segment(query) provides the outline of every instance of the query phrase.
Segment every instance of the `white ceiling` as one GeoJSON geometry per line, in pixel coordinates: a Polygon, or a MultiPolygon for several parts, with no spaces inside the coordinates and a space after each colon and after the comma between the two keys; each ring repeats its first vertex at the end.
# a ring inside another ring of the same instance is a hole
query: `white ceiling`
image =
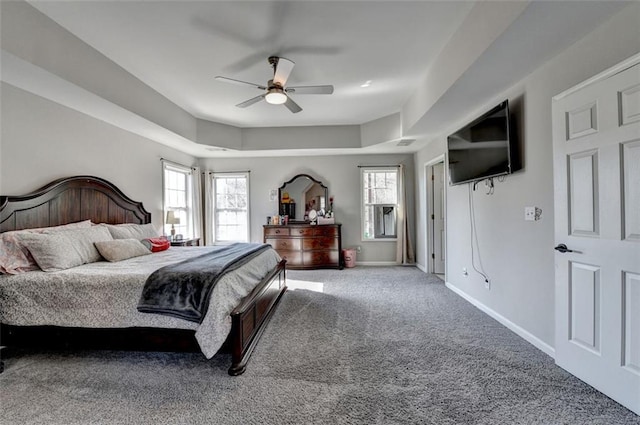
{"type": "Polygon", "coordinates": [[[259,150],[227,148],[162,126],[136,111],[129,111],[71,80],[67,81],[53,69],[39,69],[40,64],[30,64],[31,51],[20,52],[20,37],[14,38],[9,51],[2,50],[2,80],[133,132],[198,157],[223,156],[264,156],[415,152],[444,130],[473,114],[518,81],[588,33],[630,2],[622,1],[541,1],[513,0],[497,5],[490,0],[471,1],[389,0],[326,1],[304,0],[281,2],[268,1],[98,0],[70,1],[27,0],[32,6],[163,96],[197,118],[242,128],[358,125],[384,117],[403,117],[408,106],[419,105],[408,125],[382,140],[351,147],[322,146],[321,141],[308,148],[263,147],[259,150]],[[291,95],[304,110],[296,115],[284,107],[261,102],[242,110],[234,105],[262,93],[254,88],[221,83],[213,78],[218,75],[264,85],[273,73],[266,59],[273,54],[296,61],[288,85],[335,85],[333,95],[291,95]],[[431,105],[421,105],[422,96],[430,97],[429,89],[439,92],[431,105]],[[457,75],[445,86],[432,76],[444,74],[457,75]],[[406,147],[397,146],[398,137],[418,140],[406,147]],[[448,65],[459,65],[473,57],[458,75],[448,65]],[[459,56],[461,49],[480,56],[459,56]],[[485,40],[474,39],[475,34],[485,34],[485,40]],[[359,87],[371,79],[370,88],[359,87]],[[517,9],[519,14],[504,18],[517,9]]]}
{"type": "Polygon", "coordinates": [[[32,5],[154,89],[196,117],[241,127],[261,127],[360,124],[400,111],[428,68],[472,7],[473,2],[453,1],[298,1],[294,2],[246,1],[31,1],[32,5]],[[282,56],[296,62],[288,85],[311,85],[334,84],[334,95],[292,95],[303,111],[294,115],[283,106],[274,106],[261,102],[246,109],[235,108],[236,104],[260,94],[257,89],[218,82],[212,77],[219,75],[265,85],[273,73],[266,59],[272,55],[282,56]],[[367,80],[373,81],[368,89],[359,87],[367,80]]]}

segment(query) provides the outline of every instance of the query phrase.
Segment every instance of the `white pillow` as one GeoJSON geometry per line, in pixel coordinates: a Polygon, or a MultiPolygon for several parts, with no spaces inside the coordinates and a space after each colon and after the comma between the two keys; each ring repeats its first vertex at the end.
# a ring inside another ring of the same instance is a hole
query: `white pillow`
{"type": "Polygon", "coordinates": [[[109,231],[114,239],[135,239],[139,240],[147,238],[154,238],[159,236],[159,233],[151,223],[147,224],[139,224],[127,223],[125,224],[114,225],[108,224],[103,224],[109,231]]]}
{"type": "Polygon", "coordinates": [[[106,228],[99,226],[53,233],[32,234],[28,233],[20,235],[21,243],[26,246],[40,268],[44,271],[58,271],[88,263],[99,261],[101,257],[95,246],[95,242],[113,240],[112,236],[106,228]]]}
{"type": "Polygon", "coordinates": [[[151,254],[151,251],[140,241],[136,239],[114,239],[114,240],[95,242],[96,248],[105,259],[111,262],[116,262],[144,255],[151,254]]]}

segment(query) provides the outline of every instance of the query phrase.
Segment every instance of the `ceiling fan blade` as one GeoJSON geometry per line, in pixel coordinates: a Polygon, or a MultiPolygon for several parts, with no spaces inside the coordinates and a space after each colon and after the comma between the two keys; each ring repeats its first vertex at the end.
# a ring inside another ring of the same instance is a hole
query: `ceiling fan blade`
{"type": "Polygon", "coordinates": [[[302,109],[302,108],[289,97],[287,97],[287,101],[283,104],[293,113],[297,113],[303,110],[302,109]]]}
{"type": "Polygon", "coordinates": [[[263,90],[266,90],[267,87],[253,83],[242,81],[220,76],[216,76],[215,79],[219,81],[238,85],[244,85],[249,86],[263,90]]]}
{"type": "Polygon", "coordinates": [[[265,96],[265,94],[263,94],[255,97],[243,102],[236,105],[236,107],[243,108],[245,108],[254,104],[262,100],[265,96]]]}
{"type": "Polygon", "coordinates": [[[294,62],[289,60],[285,58],[279,58],[275,66],[273,82],[281,87],[284,87],[289,76],[295,64],[294,62]]]}
{"type": "Polygon", "coordinates": [[[335,88],[331,85],[322,85],[320,86],[307,86],[289,87],[284,90],[288,93],[303,94],[332,94],[335,88]]]}

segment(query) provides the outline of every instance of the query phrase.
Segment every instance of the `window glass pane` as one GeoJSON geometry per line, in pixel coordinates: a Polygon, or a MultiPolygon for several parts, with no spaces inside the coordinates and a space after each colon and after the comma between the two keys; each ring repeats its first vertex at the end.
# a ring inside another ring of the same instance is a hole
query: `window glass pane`
{"type": "Polygon", "coordinates": [[[384,170],[363,170],[362,174],[363,194],[363,238],[370,239],[395,237],[396,231],[395,212],[398,196],[398,174],[397,170],[384,170]],[[383,215],[382,212],[389,212],[383,215]]]}
{"type": "Polygon", "coordinates": [[[239,175],[230,176],[218,175],[214,177],[214,191],[215,207],[214,218],[215,224],[214,228],[216,242],[248,241],[248,180],[246,175],[238,176],[239,175]]]}
{"type": "Polygon", "coordinates": [[[367,206],[364,210],[364,238],[374,238],[374,221],[373,216],[374,206],[367,206]]]}
{"type": "MultiPolygon", "coordinates": [[[[181,169],[165,164],[163,176],[164,176],[164,215],[163,219],[166,219],[166,215],[168,211],[174,211],[176,217],[180,220],[180,224],[174,224],[173,227],[176,235],[181,235],[185,238],[193,237],[192,222],[193,218],[192,213],[191,197],[189,191],[191,187],[190,182],[191,174],[191,170],[187,168],[181,169]]],[[[173,225],[164,223],[164,231],[166,235],[170,235],[172,226],[173,225]]]]}

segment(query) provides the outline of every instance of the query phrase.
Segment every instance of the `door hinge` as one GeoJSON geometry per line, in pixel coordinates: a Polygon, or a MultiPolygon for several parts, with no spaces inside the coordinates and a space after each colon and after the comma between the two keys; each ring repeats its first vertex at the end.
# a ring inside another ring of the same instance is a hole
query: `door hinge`
{"type": "Polygon", "coordinates": [[[431,180],[434,181],[435,180],[435,176],[433,173],[431,176],[431,180]]]}
{"type": "Polygon", "coordinates": [[[431,219],[434,220],[435,218],[434,214],[431,214],[431,219]]]}
{"type": "Polygon", "coordinates": [[[432,259],[435,259],[435,253],[432,253],[431,256],[432,259]]]}

